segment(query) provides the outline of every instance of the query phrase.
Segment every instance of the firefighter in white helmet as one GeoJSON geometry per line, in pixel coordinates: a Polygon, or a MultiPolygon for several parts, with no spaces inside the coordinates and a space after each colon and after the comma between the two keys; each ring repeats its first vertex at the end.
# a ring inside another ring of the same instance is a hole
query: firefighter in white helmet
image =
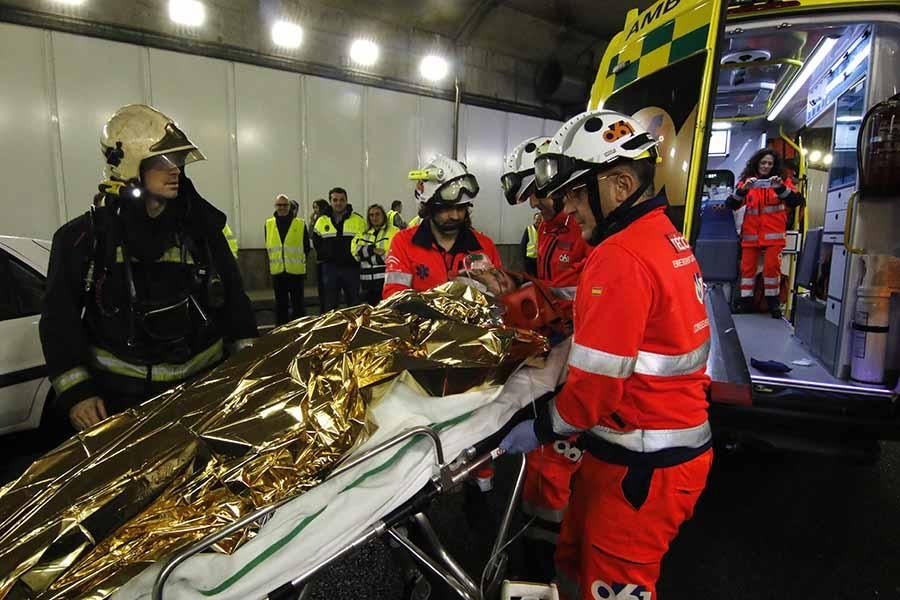
{"type": "Polygon", "coordinates": [[[416,227],[410,227],[396,234],[391,244],[386,264],[385,284],[383,291],[384,299],[407,288],[422,291],[430,289],[457,277],[460,271],[498,269],[503,266],[494,241],[472,227],[470,216],[472,201],[479,192],[479,184],[463,163],[438,154],[422,168],[409,173],[409,178],[416,182],[416,194],[421,204],[422,222],[416,227]]]}
{"type": "MultiPolygon", "coordinates": [[[[557,297],[557,304],[566,320],[571,322],[571,307],[580,273],[590,248],[582,238],[581,228],[572,217],[564,212],[562,197],[553,198],[539,193],[535,181],[535,158],[549,147],[551,139],[546,137],[534,137],[522,141],[506,158],[501,184],[507,202],[513,206],[526,202],[542,216],[537,232],[537,279],[544,283],[557,297]]],[[[522,506],[523,512],[534,519],[525,533],[526,559],[531,577],[549,582],[554,573],[553,556],[561,523],[569,502],[571,478],[580,463],[581,453],[574,437],[568,440],[560,440],[529,453],[522,506]]]]}
{"type": "Polygon", "coordinates": [[[248,297],[244,293],[236,262],[223,235],[225,215],[201,197],[184,171],[185,165],[205,158],[171,118],[146,105],[128,105],[118,110],[105,125],[100,136],[105,175],[90,211],[63,225],[53,236],[45,304],[40,323],[40,334],[51,382],[55,391],[55,406],[80,430],[92,426],[110,414],[122,411],[208,370],[223,360],[226,353],[248,345],[258,333],[248,297]]]}
{"type": "Polygon", "coordinates": [[[538,409],[538,418],[518,424],[500,445],[511,451],[533,451],[538,445],[579,435],[585,456],[573,480],[572,497],[562,525],[556,556],[557,576],[563,597],[568,600],[623,597],[655,598],[661,562],[681,524],[690,517],[705,485],[712,458],[706,396],[709,380],[706,370],[710,339],[702,279],[690,246],[666,216],[667,200],[652,193],[658,142],[635,120],[616,112],[604,110],[583,113],[565,123],[535,163],[536,184],[541,192],[564,197],[564,210],[580,224],[584,238],[593,246],[579,279],[574,306],[574,334],[566,383],[550,403],[538,409]]]}

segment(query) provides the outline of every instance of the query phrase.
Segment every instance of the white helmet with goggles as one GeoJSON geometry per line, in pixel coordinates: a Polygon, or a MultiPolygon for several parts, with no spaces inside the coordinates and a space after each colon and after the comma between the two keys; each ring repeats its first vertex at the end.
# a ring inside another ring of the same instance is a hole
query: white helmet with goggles
{"type": "Polygon", "coordinates": [[[548,146],[535,160],[535,181],[540,192],[550,195],[590,172],[595,172],[621,159],[639,160],[646,158],[656,161],[658,141],[641,125],[631,117],[611,110],[596,110],[582,113],[567,121],[554,136],[548,146]]]}
{"type": "Polygon", "coordinates": [[[479,192],[479,185],[474,175],[468,172],[466,166],[462,163],[442,155],[436,155],[423,168],[409,172],[408,179],[417,181],[416,196],[421,203],[435,203],[447,206],[452,206],[464,204],[471,204],[470,200],[474,198],[479,192]]]}
{"type": "Polygon", "coordinates": [[[534,181],[534,161],[541,147],[550,144],[550,138],[540,136],[527,139],[517,146],[505,159],[504,173],[501,177],[501,184],[506,200],[511,206],[523,202],[531,192],[534,181]]]}
{"type": "Polygon", "coordinates": [[[103,128],[100,141],[102,152],[105,158],[105,174],[108,179],[124,182],[140,181],[142,168],[168,169],[174,167],[180,168],[189,163],[205,159],[204,155],[187,137],[173,120],[152,107],[141,104],[123,106],[110,118],[103,128]]]}

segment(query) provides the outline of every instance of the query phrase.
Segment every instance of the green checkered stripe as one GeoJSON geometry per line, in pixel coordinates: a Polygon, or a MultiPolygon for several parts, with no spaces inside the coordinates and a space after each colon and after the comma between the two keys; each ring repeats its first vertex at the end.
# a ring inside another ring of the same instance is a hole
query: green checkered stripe
{"type": "Polygon", "coordinates": [[[640,56],[635,60],[628,62],[626,66],[616,73],[620,57],[629,54],[628,49],[613,56],[608,67],[607,77],[615,76],[613,90],[616,91],[639,77],[656,71],[668,65],[681,60],[705,48],[709,33],[709,24],[702,25],[677,38],[674,37],[676,21],[674,19],[647,34],[640,42],[640,56]],[[659,49],[666,47],[668,51],[659,49]]]}

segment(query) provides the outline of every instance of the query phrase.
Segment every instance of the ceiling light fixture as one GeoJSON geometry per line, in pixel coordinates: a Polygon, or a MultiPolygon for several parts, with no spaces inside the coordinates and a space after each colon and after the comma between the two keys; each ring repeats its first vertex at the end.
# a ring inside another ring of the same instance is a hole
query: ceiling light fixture
{"type": "Polygon", "coordinates": [[[791,82],[788,88],[779,98],[770,112],[767,116],[768,121],[774,121],[796,94],[809,79],[831,50],[837,41],[835,38],[823,38],[791,82]]]}
{"type": "Polygon", "coordinates": [[[203,3],[198,0],[169,0],[169,16],[172,21],[179,24],[191,27],[199,27],[205,22],[206,14],[206,9],[203,3]]]}
{"type": "Polygon", "coordinates": [[[722,130],[730,130],[733,126],[730,121],[714,121],[712,124],[712,129],[717,131],[722,130]]]}
{"type": "Polygon", "coordinates": [[[812,150],[809,155],[809,161],[812,163],[817,163],[822,157],[822,152],[819,150],[812,150]]]}
{"type": "Polygon", "coordinates": [[[376,43],[367,39],[357,39],[352,44],[350,50],[350,57],[353,62],[359,65],[367,67],[375,64],[378,60],[380,53],[380,49],[376,43]]]}
{"type": "Polygon", "coordinates": [[[433,54],[425,56],[421,61],[419,68],[420,75],[425,79],[434,82],[440,81],[446,77],[449,72],[449,63],[443,58],[433,54]]]}
{"type": "Polygon", "coordinates": [[[823,163],[826,165],[831,165],[833,161],[833,155],[830,153],[824,155],[823,159],[823,163]]]}
{"type": "Polygon", "coordinates": [[[83,5],[85,0],[54,0],[57,2],[56,3],[69,6],[78,6],[83,5]]]}
{"type": "Polygon", "coordinates": [[[272,26],[271,35],[273,43],[277,46],[288,49],[296,49],[301,45],[303,38],[303,30],[299,25],[286,21],[278,21],[272,26]]]}

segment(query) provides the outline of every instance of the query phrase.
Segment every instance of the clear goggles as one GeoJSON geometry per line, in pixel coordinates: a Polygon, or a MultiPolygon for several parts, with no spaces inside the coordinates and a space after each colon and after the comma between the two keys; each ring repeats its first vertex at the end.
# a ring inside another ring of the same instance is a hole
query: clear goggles
{"type": "Polygon", "coordinates": [[[437,189],[432,198],[440,201],[445,204],[458,204],[464,195],[471,199],[477,195],[480,189],[477,180],[474,175],[468,173],[450,180],[443,184],[437,189]]]}
{"type": "Polygon", "coordinates": [[[534,181],[535,169],[529,169],[521,172],[510,172],[501,176],[501,185],[505,198],[510,205],[514,205],[518,203],[520,197],[525,195],[524,194],[534,181]]]}
{"type": "Polygon", "coordinates": [[[169,152],[148,157],[141,162],[141,170],[158,170],[167,171],[176,168],[182,169],[185,165],[205,159],[205,156],[195,148],[184,150],[169,152]]]}
{"type": "Polygon", "coordinates": [[[545,154],[538,157],[535,161],[535,180],[538,191],[543,193],[552,192],[571,179],[574,174],[579,171],[584,172],[590,170],[597,169],[600,165],[573,158],[560,154],[545,154]]]}

